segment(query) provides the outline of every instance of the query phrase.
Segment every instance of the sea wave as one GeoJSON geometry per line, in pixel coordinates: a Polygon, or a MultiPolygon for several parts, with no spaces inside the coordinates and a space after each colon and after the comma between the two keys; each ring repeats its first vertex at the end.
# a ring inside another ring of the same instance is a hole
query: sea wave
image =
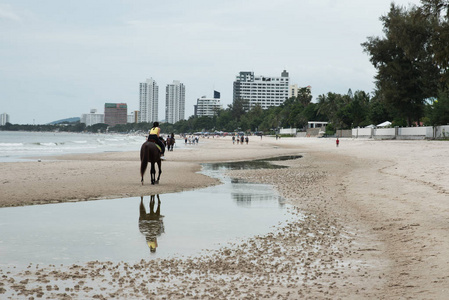
{"type": "Polygon", "coordinates": [[[25,157],[39,157],[47,155],[62,154],[87,153],[95,153],[115,151],[140,151],[140,146],[147,138],[143,135],[129,135],[70,133],[36,132],[5,132],[0,131],[0,162],[5,161],[19,161],[25,157]]]}
{"type": "Polygon", "coordinates": [[[19,147],[25,145],[22,143],[0,143],[0,147],[19,147]]]}

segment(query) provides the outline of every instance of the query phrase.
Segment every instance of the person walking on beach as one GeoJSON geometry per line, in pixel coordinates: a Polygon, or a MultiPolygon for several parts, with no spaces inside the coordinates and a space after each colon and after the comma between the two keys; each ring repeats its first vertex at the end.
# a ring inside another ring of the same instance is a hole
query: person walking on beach
{"type": "Polygon", "coordinates": [[[339,140],[337,136],[336,143],[336,147],[340,146],[339,145],[339,140]]]}
{"type": "Polygon", "coordinates": [[[159,122],[155,122],[154,121],[153,126],[149,131],[148,141],[152,140],[153,141],[158,145],[160,146],[161,152],[161,159],[164,160],[165,160],[165,155],[164,157],[165,150],[165,146],[159,137],[160,137],[160,133],[159,122]]]}

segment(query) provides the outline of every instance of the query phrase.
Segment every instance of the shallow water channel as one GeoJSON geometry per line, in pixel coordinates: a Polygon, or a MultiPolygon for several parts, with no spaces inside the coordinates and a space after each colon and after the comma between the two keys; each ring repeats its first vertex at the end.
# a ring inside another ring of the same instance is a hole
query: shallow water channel
{"type": "MultiPolygon", "coordinates": [[[[225,171],[231,169],[283,168],[264,161],[231,163],[204,164],[202,173],[218,178],[224,183],[220,185],[186,192],[139,197],[7,208],[0,208],[0,266],[25,266],[31,263],[38,264],[64,264],[83,263],[96,260],[117,262],[122,261],[131,262],[160,257],[177,257],[200,254],[203,249],[216,249],[223,245],[256,235],[268,233],[275,226],[297,217],[290,214],[284,201],[271,186],[251,183],[233,179],[224,175],[225,171]]],[[[298,157],[284,157],[276,160],[293,159],[298,157]]]]}

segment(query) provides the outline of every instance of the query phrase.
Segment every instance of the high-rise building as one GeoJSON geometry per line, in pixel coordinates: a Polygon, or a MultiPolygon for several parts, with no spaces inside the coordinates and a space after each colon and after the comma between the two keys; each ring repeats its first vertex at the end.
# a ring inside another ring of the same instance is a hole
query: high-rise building
{"type": "Polygon", "coordinates": [[[139,117],[139,111],[134,111],[130,113],[129,113],[127,118],[127,122],[130,123],[138,123],[139,117]]]}
{"type": "Polygon", "coordinates": [[[91,126],[95,124],[102,123],[104,123],[104,114],[99,114],[96,109],[91,109],[89,114],[82,114],[80,119],[80,123],[83,123],[87,125],[85,126],[91,126]]]}
{"type": "Polygon", "coordinates": [[[155,80],[151,78],[146,80],[146,82],[140,83],[140,95],[139,108],[140,112],[139,117],[139,122],[147,122],[151,124],[156,121],[158,121],[158,107],[159,93],[158,86],[155,80]]]}
{"type": "Polygon", "coordinates": [[[7,124],[5,123],[10,123],[10,119],[9,114],[5,113],[2,113],[0,116],[0,126],[3,126],[7,124]]]}
{"type": "Polygon", "coordinates": [[[112,127],[119,124],[126,124],[127,122],[127,104],[125,103],[105,103],[104,119],[104,123],[107,124],[112,127]]]}
{"type": "Polygon", "coordinates": [[[172,84],[168,84],[166,87],[166,104],[165,108],[166,116],[166,122],[173,124],[181,120],[185,119],[185,86],[179,81],[174,80],[172,84]]]}
{"type": "Polygon", "coordinates": [[[274,106],[280,106],[287,98],[289,94],[289,76],[288,72],[284,70],[280,77],[276,77],[254,76],[254,72],[241,72],[237,75],[233,85],[233,102],[239,99],[243,100],[247,100],[250,107],[254,106],[258,104],[264,109],[274,106]]]}
{"type": "Polygon", "coordinates": [[[206,96],[197,99],[197,103],[194,107],[194,112],[195,116],[201,117],[202,116],[207,116],[212,117],[218,113],[218,110],[222,109],[222,104],[220,103],[220,99],[215,98],[215,96],[219,96],[219,92],[218,95],[214,93],[214,98],[206,98],[206,96]]]}

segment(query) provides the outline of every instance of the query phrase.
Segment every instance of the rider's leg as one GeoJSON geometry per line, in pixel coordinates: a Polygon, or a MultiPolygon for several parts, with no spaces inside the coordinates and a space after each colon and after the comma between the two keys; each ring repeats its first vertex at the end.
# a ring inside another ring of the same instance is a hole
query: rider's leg
{"type": "Polygon", "coordinates": [[[161,158],[164,159],[165,159],[164,155],[165,151],[165,146],[161,140],[159,138],[158,140],[158,145],[160,146],[161,150],[161,158]]]}

